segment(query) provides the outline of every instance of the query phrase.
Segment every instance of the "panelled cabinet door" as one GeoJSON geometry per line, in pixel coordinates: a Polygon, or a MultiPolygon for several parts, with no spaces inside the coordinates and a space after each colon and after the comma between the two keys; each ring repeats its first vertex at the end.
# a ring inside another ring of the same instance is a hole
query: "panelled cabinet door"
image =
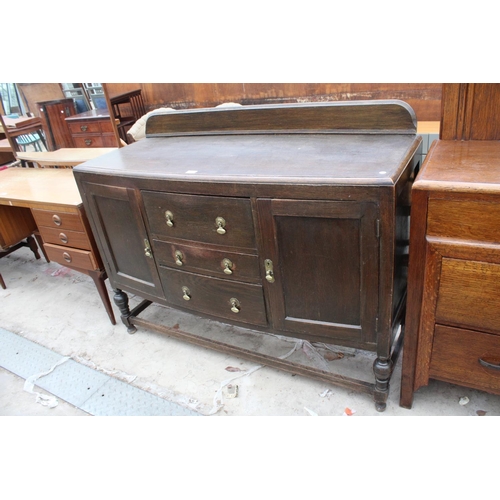
{"type": "Polygon", "coordinates": [[[107,270],[110,281],[115,288],[122,288],[144,293],[150,296],[163,298],[163,293],[152,253],[151,245],[141,213],[135,190],[126,188],[83,182],[83,193],[91,213],[87,214],[107,270]]]}
{"type": "Polygon", "coordinates": [[[274,329],[313,336],[328,342],[333,341],[353,346],[365,346],[376,341],[378,298],[379,247],[377,224],[377,207],[376,203],[258,199],[257,203],[262,236],[261,264],[264,282],[274,329]]]}

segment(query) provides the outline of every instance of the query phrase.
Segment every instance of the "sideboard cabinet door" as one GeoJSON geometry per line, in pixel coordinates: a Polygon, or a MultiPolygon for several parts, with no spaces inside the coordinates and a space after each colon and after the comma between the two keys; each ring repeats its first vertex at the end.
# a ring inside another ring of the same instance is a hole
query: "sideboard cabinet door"
{"type": "Polygon", "coordinates": [[[141,214],[139,202],[134,189],[82,182],[81,188],[89,209],[87,214],[102,256],[105,260],[107,272],[113,288],[123,288],[144,294],[148,297],[163,298],[163,293],[155,263],[148,234],[141,214]]]}
{"type": "Polygon", "coordinates": [[[326,342],[335,342],[350,346],[369,347],[376,342],[378,295],[379,248],[377,230],[377,207],[376,203],[265,199],[258,199],[257,203],[260,223],[262,230],[262,247],[261,262],[274,329],[326,342]]]}

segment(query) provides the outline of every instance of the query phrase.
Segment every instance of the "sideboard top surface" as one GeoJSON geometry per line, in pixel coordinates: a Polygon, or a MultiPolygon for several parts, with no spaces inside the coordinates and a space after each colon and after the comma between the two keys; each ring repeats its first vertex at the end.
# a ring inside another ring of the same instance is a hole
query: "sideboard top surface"
{"type": "Polygon", "coordinates": [[[252,183],[284,182],[288,183],[392,185],[417,149],[421,141],[416,135],[324,134],[256,134],[252,135],[200,135],[147,138],[77,166],[73,171],[130,177],[156,177],[160,179],[252,183]]]}

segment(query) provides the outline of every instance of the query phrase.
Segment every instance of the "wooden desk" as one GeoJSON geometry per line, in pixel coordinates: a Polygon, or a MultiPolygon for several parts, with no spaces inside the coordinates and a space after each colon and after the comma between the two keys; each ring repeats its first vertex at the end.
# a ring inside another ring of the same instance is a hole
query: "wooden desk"
{"type": "Polygon", "coordinates": [[[42,167],[48,166],[51,167],[72,167],[84,162],[113,151],[118,148],[63,148],[55,151],[39,152],[18,152],[16,155],[18,159],[35,162],[42,167]]]}
{"type": "Polygon", "coordinates": [[[103,263],[91,232],[72,170],[66,169],[34,169],[10,168],[0,172],[0,208],[4,208],[0,213],[4,218],[8,217],[7,207],[14,209],[21,207],[30,209],[43,241],[43,246],[49,259],[62,265],[88,275],[93,279],[112,324],[116,324],[109,297],[104,282],[107,276],[104,270],[103,263]]]}

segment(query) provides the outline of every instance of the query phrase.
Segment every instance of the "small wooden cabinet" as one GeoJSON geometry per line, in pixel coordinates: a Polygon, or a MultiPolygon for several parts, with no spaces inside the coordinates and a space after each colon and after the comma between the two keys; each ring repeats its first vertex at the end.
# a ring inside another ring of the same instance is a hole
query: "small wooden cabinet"
{"type": "Polygon", "coordinates": [[[498,311],[500,292],[500,143],[492,141],[435,141],[414,184],[412,193],[411,232],[408,303],[404,348],[401,405],[408,408],[412,406],[414,391],[428,384],[429,379],[436,379],[493,393],[500,394],[500,318],[498,311]]]}
{"type": "MultiPolygon", "coordinates": [[[[421,139],[417,137],[414,111],[401,101],[265,106],[180,111],[148,118],[146,139],[74,168],[74,172],[90,222],[115,292],[115,301],[130,332],[139,324],[162,329],[136,317],[151,301],[253,329],[376,352],[374,384],[354,378],[312,370],[302,373],[372,394],[379,410],[385,408],[405,305],[409,207],[408,193],[417,163],[421,139]],[[144,297],[145,303],[131,313],[125,291],[144,297]]],[[[293,372],[295,366],[263,356],[250,359],[293,372]]],[[[209,347],[228,349],[214,343],[209,347]]]]}
{"type": "Polygon", "coordinates": [[[92,147],[90,148],[116,147],[118,146],[113,126],[110,120],[110,116],[107,111],[99,109],[85,112],[66,118],[66,122],[72,137],[73,142],[75,147],[80,148],[92,147]]]}
{"type": "Polygon", "coordinates": [[[53,151],[58,149],[75,147],[73,140],[65,119],[76,114],[75,105],[73,99],[70,98],[39,102],[36,103],[36,114],[41,118],[47,141],[49,150],[53,151]]]}

